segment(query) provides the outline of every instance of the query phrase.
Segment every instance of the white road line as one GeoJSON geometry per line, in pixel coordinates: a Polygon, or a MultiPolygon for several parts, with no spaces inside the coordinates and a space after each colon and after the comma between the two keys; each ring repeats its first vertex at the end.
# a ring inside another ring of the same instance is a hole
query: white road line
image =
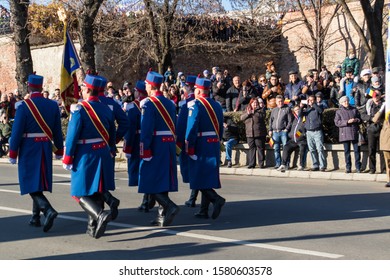
{"type": "MultiPolygon", "coordinates": [[[[299,249],[288,247],[258,243],[247,241],[207,235],[197,234],[186,232],[181,232],[170,229],[159,228],[157,229],[149,227],[141,227],[136,225],[121,223],[112,222],[108,225],[115,226],[121,228],[132,228],[136,230],[148,230],[152,232],[158,232],[167,234],[172,235],[182,236],[184,237],[198,239],[232,244],[271,250],[292,253],[304,255],[308,255],[327,258],[331,259],[335,259],[343,257],[343,255],[329,253],[309,250],[299,249]]],[[[0,210],[15,212],[26,214],[31,214],[31,210],[24,210],[15,208],[3,207],[0,206],[0,210]]],[[[70,220],[80,221],[87,222],[88,219],[65,215],[59,215],[58,218],[70,220]]]]}
{"type": "Polygon", "coordinates": [[[13,193],[20,194],[20,191],[16,191],[3,189],[0,189],[0,192],[4,192],[13,193]]]}
{"type": "Polygon", "coordinates": [[[71,175],[69,174],[53,174],[53,177],[58,177],[67,178],[71,178],[71,175]]]}

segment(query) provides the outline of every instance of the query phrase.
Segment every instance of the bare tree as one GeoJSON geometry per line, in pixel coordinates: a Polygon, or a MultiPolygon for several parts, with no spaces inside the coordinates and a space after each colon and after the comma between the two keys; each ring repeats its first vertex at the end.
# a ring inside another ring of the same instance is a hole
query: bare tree
{"type": "Polygon", "coordinates": [[[10,0],[11,22],[12,28],[14,32],[15,51],[16,65],[16,79],[19,92],[24,96],[27,92],[27,85],[28,75],[32,74],[33,70],[33,63],[30,49],[29,36],[29,31],[27,23],[28,15],[29,1],[21,0],[10,0]]]}
{"type": "Polygon", "coordinates": [[[82,3],[82,8],[78,14],[79,28],[80,50],[80,59],[84,69],[89,69],[93,72],[96,72],[95,51],[94,28],[94,22],[99,10],[101,5],[104,0],[84,0],[82,3]]]}
{"type": "Polygon", "coordinates": [[[79,0],[75,1],[63,0],[59,0],[66,8],[68,10],[72,11],[73,14],[77,15],[78,27],[78,34],[80,45],[80,61],[84,70],[88,70],[92,73],[96,73],[95,48],[95,20],[97,16],[101,6],[104,0],[79,0]]]}
{"type": "Polygon", "coordinates": [[[262,52],[261,50],[272,51],[271,43],[281,32],[274,23],[273,29],[270,24],[261,22],[257,20],[237,15],[227,15],[223,9],[220,1],[212,0],[203,1],[199,0],[164,0],[120,1],[122,7],[112,0],[105,3],[99,18],[96,22],[99,39],[106,45],[110,45],[119,51],[115,53],[111,52],[106,60],[105,67],[107,68],[111,61],[116,61],[115,70],[121,72],[121,65],[126,65],[126,61],[136,59],[143,62],[143,65],[157,65],[157,71],[162,73],[171,63],[177,52],[182,51],[186,52],[195,51],[199,53],[217,53],[232,54],[242,51],[262,52]],[[128,6],[123,6],[123,2],[127,2],[128,6]],[[104,13],[105,9],[111,13],[104,13]]]}
{"type": "Polygon", "coordinates": [[[334,6],[331,10],[331,12],[325,15],[323,11],[325,6],[333,4],[328,1],[318,0],[307,1],[303,0],[297,0],[296,2],[302,17],[304,24],[310,35],[311,45],[305,47],[310,50],[315,63],[315,68],[320,69],[324,62],[324,56],[326,48],[326,41],[330,25],[332,21],[337,14],[341,6],[338,4],[334,6]],[[314,22],[309,20],[305,12],[308,7],[310,12],[314,13],[314,22]]]}
{"type": "Polygon", "coordinates": [[[383,18],[384,0],[368,1],[370,0],[359,0],[365,17],[365,21],[367,25],[367,35],[365,35],[363,28],[359,25],[354,17],[351,12],[345,0],[336,0],[337,3],[342,6],[343,11],[357,32],[362,43],[364,49],[368,56],[369,62],[372,67],[378,66],[385,67],[385,56],[384,49],[382,31],[383,33],[383,18]]]}

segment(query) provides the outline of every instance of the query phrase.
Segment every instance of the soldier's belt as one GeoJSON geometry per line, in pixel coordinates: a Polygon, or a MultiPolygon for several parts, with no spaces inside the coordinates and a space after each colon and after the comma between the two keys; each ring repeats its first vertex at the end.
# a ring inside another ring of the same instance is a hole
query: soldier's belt
{"type": "Polygon", "coordinates": [[[173,136],[171,131],[167,130],[168,131],[155,131],[153,134],[153,135],[158,136],[173,136]]]}
{"type": "Polygon", "coordinates": [[[217,135],[215,131],[207,131],[203,132],[198,132],[197,136],[199,137],[206,136],[217,136],[217,135]]]}
{"type": "Polygon", "coordinates": [[[82,139],[77,141],[77,144],[89,144],[101,142],[105,141],[101,138],[92,138],[90,139],[82,139]]]}
{"type": "Polygon", "coordinates": [[[44,137],[46,137],[48,136],[44,133],[25,133],[24,132],[23,137],[28,138],[44,137]]]}

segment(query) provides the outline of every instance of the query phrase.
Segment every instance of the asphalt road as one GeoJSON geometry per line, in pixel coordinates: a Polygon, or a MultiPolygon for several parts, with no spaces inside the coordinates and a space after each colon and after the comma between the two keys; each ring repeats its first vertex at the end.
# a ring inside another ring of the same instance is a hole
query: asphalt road
{"type": "Polygon", "coordinates": [[[127,172],[116,172],[117,189],[113,194],[121,200],[119,217],[108,225],[106,235],[96,241],[85,234],[86,226],[86,215],[79,205],[69,195],[70,174],[58,166],[54,167],[54,192],[46,195],[60,214],[51,230],[47,233],[43,233],[42,228],[35,228],[28,225],[31,211],[32,201],[28,195],[20,197],[17,175],[17,167],[0,163],[1,180],[0,189],[0,260],[162,260],[367,260],[389,260],[390,228],[390,190],[384,188],[384,183],[372,182],[325,180],[227,175],[221,176],[223,188],[218,191],[227,201],[218,220],[198,220],[192,214],[199,209],[182,206],[190,193],[188,186],[180,182],[179,192],[171,194],[171,198],[181,207],[181,211],[170,228],[158,228],[148,225],[157,213],[155,208],[149,214],[136,211],[142,199],[136,188],[127,186],[127,172]]]}

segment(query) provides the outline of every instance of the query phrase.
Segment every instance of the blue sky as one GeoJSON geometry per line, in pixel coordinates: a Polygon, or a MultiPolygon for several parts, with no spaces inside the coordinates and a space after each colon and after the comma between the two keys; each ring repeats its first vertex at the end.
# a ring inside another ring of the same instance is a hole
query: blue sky
{"type": "Polygon", "coordinates": [[[227,10],[231,10],[230,0],[222,0],[222,3],[225,9],[227,10]]]}

